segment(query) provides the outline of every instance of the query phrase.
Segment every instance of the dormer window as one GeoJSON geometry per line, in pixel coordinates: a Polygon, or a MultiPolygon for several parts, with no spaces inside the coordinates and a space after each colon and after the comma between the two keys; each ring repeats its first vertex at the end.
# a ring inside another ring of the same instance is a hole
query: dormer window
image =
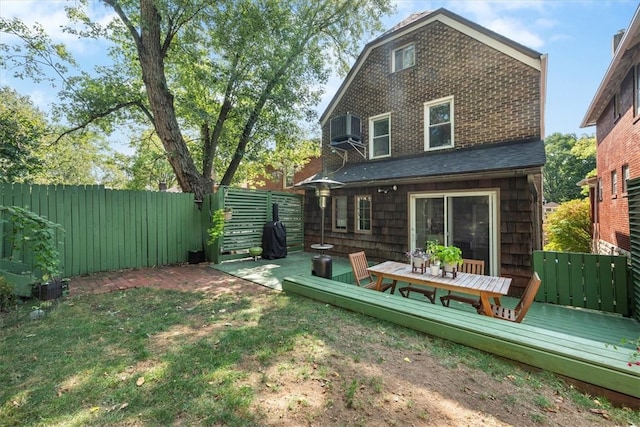
{"type": "Polygon", "coordinates": [[[393,51],[392,60],[393,66],[392,68],[394,72],[399,71],[411,67],[415,66],[415,46],[411,44],[395,50],[393,51]]]}

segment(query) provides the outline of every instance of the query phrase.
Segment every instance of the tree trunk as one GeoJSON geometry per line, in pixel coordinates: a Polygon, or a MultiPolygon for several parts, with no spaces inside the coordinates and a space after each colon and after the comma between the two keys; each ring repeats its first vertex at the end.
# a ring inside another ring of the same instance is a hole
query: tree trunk
{"type": "Polygon", "coordinates": [[[168,159],[176,175],[178,183],[183,191],[194,193],[197,200],[202,200],[205,194],[213,192],[212,180],[198,172],[181,133],[177,119],[173,101],[173,96],[170,92],[166,80],[164,66],[164,57],[165,53],[161,41],[160,17],[153,0],[141,0],[141,35],[138,47],[143,80],[145,84],[150,106],[155,122],[155,129],[168,155],[168,159]]]}

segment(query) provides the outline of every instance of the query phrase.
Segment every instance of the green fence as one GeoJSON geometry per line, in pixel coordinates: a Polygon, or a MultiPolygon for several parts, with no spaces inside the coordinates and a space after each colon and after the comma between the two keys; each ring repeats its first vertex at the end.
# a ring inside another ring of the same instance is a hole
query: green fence
{"type": "Polygon", "coordinates": [[[533,251],[533,269],[540,275],[542,282],[541,287],[536,297],[536,301],[585,308],[631,316],[632,312],[632,283],[630,279],[630,270],[628,266],[628,258],[623,256],[598,255],[582,253],[573,253],[542,251],[533,251]]]}
{"type": "Polygon", "coordinates": [[[216,193],[208,196],[203,203],[203,212],[207,212],[209,219],[217,209],[232,209],[231,219],[225,222],[223,237],[207,247],[207,258],[215,263],[233,259],[247,257],[249,247],[262,247],[262,236],[264,227],[266,223],[272,220],[273,203],[278,205],[279,220],[285,225],[288,251],[298,251],[303,249],[304,241],[303,214],[303,197],[296,194],[258,190],[254,190],[226,187],[220,187],[216,193]]]}
{"type": "MultiPolygon", "coordinates": [[[[203,232],[202,213],[194,201],[194,194],[178,193],[108,190],[101,186],[49,186],[14,184],[0,184],[0,205],[24,207],[61,225],[65,231],[60,249],[63,273],[66,277],[127,268],[137,268],[186,262],[189,250],[203,250],[203,232]]],[[[12,252],[10,237],[11,229],[9,224],[0,224],[0,259],[11,257],[12,252]]],[[[32,256],[26,247],[21,260],[27,264],[32,263],[32,256]]]]}

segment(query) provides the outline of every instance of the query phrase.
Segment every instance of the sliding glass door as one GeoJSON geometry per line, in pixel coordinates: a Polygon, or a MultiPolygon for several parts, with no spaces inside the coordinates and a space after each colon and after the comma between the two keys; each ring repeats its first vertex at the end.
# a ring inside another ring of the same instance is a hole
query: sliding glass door
{"type": "Polygon", "coordinates": [[[484,260],[487,274],[497,274],[497,233],[499,229],[497,222],[497,191],[483,191],[481,192],[423,193],[410,195],[410,233],[411,249],[424,248],[426,240],[437,240],[442,244],[459,246],[462,250],[463,258],[484,260]]]}

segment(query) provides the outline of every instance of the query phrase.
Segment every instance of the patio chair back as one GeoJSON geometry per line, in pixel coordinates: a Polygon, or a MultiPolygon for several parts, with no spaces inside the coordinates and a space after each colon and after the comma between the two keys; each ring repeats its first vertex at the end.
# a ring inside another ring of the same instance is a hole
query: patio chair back
{"type": "MultiPolygon", "coordinates": [[[[468,273],[484,275],[485,273],[485,260],[463,259],[461,264],[458,265],[458,271],[468,273]]],[[[452,294],[450,290],[447,295],[440,297],[442,305],[448,307],[451,299],[469,304],[476,308],[480,307],[480,299],[454,294],[452,294]]]]}
{"type": "MultiPolygon", "coordinates": [[[[369,267],[365,252],[361,250],[360,252],[352,253],[348,255],[356,283],[360,287],[364,287],[370,289],[375,289],[376,283],[371,274],[367,269],[369,267]]],[[[395,287],[392,283],[386,282],[382,284],[381,292],[383,292],[392,287],[391,293],[395,291],[395,287]]]]}
{"type": "Polygon", "coordinates": [[[466,273],[478,274],[483,275],[485,274],[485,260],[463,259],[461,264],[458,265],[458,271],[466,273]]]}
{"type": "Polygon", "coordinates": [[[520,300],[514,309],[509,309],[501,306],[491,305],[492,310],[495,317],[519,323],[523,320],[534,299],[541,284],[541,280],[536,272],[534,272],[520,300]]]}

